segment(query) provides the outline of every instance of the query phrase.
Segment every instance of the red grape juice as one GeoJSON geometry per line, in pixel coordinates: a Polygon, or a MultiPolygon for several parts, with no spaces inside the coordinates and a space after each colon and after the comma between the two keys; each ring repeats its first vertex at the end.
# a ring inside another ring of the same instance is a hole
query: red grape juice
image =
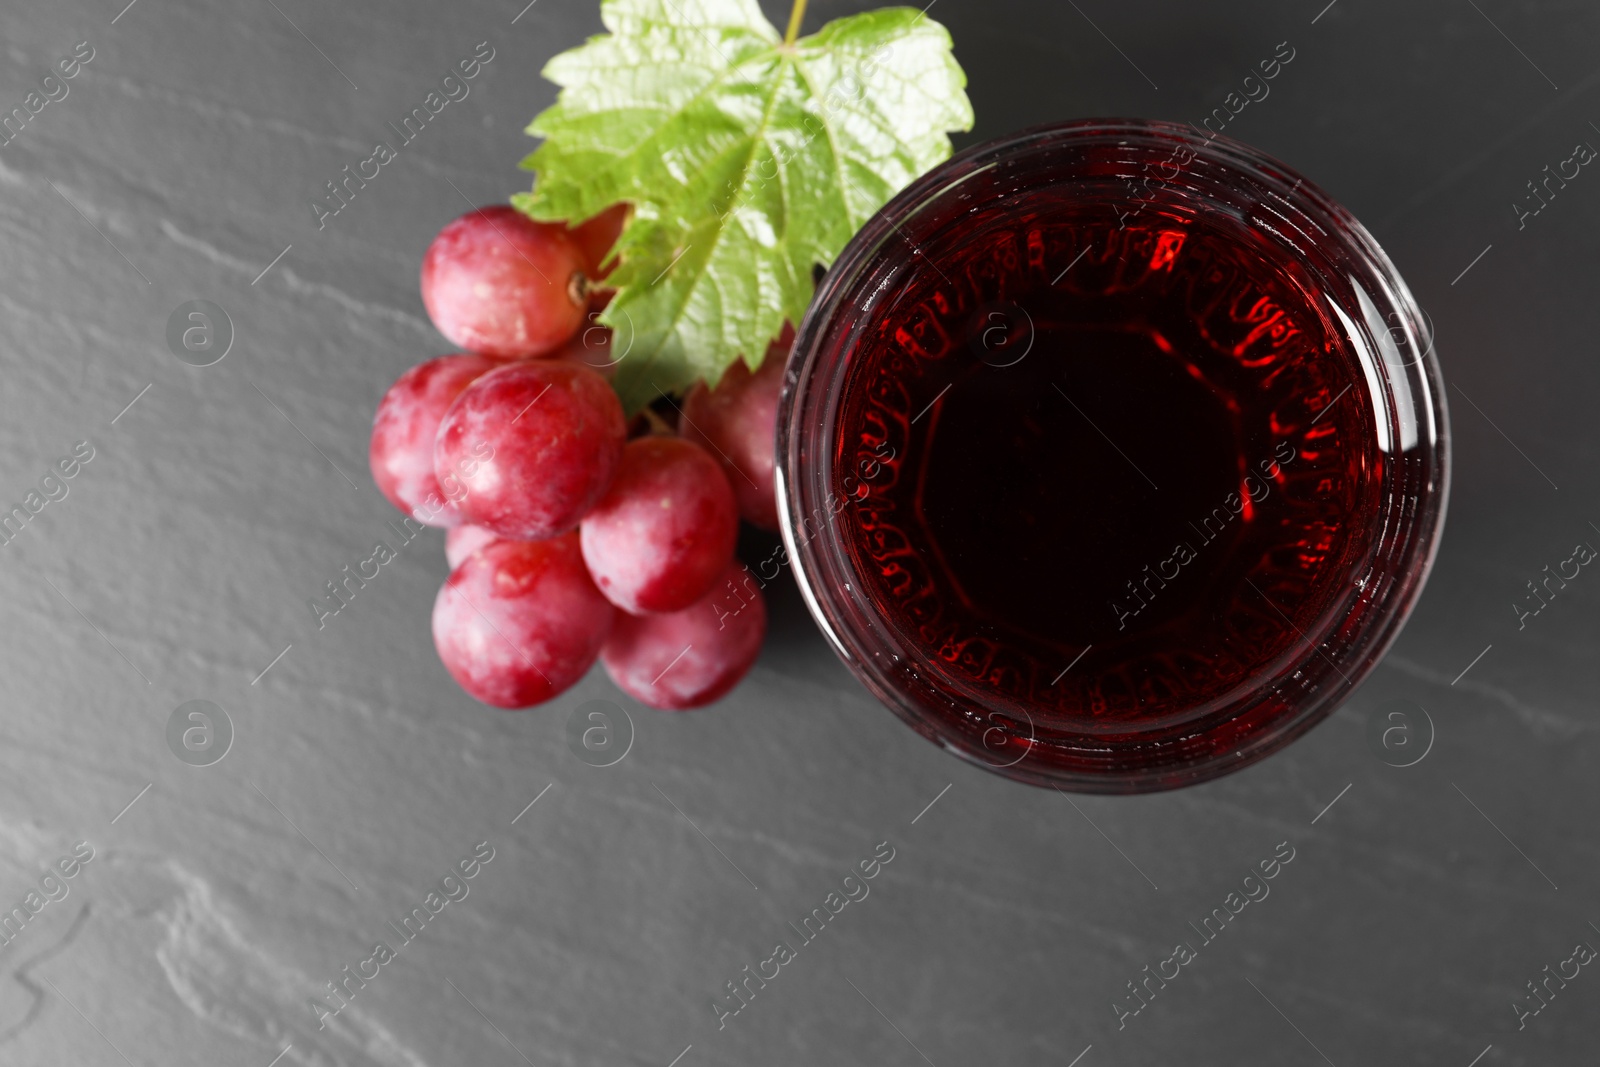
{"type": "MultiPolygon", "coordinates": [[[[791,369],[788,521],[809,603],[853,671],[924,735],[1016,778],[1115,792],[1168,787],[1226,772],[1297,736],[1352,689],[1396,630],[1425,573],[1441,515],[1445,465],[1435,373],[1402,282],[1388,290],[1362,273],[1391,268],[1355,221],[1281,172],[1236,174],[1204,155],[1149,196],[1130,196],[1123,174],[1135,168],[1134,136],[1079,150],[1068,126],[958,160],[945,184],[930,176],[862,240],[807,318],[791,369]],[[821,500],[831,514],[823,537],[806,520],[821,500]],[[1037,156],[1005,170],[1006,151],[1037,156]],[[1072,163],[1066,179],[1049,169],[1056,157],[1072,163]],[[1346,219],[1355,237],[1331,230],[1346,219]]],[[[1166,155],[1165,137],[1148,134],[1150,159],[1166,155]]]]}
{"type": "Polygon", "coordinates": [[[863,483],[838,520],[872,596],[952,686],[988,689],[1086,725],[1154,724],[1192,715],[1246,687],[1293,647],[1343,581],[1346,561],[1368,550],[1379,467],[1359,365],[1266,244],[1209,218],[1149,218],[1121,228],[1109,210],[1086,207],[1033,221],[1002,210],[972,219],[960,249],[927,253],[936,265],[858,347],[839,416],[839,467],[846,472],[893,450],[884,474],[863,483]]]}

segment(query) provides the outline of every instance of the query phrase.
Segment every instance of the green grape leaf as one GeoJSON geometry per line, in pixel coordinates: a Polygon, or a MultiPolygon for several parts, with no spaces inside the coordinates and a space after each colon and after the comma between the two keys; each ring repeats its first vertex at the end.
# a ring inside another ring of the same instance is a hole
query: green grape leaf
{"type": "Polygon", "coordinates": [[[512,200],[535,219],[581,221],[622,200],[634,206],[614,253],[618,266],[606,282],[618,290],[600,320],[616,329],[621,362],[614,383],[630,413],[663,393],[680,393],[701,379],[714,385],[738,357],[756,368],[786,319],[797,324],[813,293],[813,265],[829,265],[867,218],[910,181],[950,155],[949,132],[969,130],[974,118],[947,30],[912,7],[885,9],[834,20],[813,35],[787,45],[752,0],[601,0],[606,34],[551,59],[543,74],[562,87],[556,103],[534,118],[527,131],[544,141],[522,164],[537,173],[533,190],[512,200]]]}

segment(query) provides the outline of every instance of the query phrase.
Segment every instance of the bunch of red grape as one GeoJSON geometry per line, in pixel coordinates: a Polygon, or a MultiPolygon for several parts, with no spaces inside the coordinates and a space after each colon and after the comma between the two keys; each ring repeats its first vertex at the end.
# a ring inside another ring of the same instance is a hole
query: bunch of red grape
{"type": "Polygon", "coordinates": [[[678,434],[654,408],[628,421],[610,383],[610,331],[590,321],[609,294],[603,285],[605,260],[627,217],[620,204],[577,227],[534,221],[506,205],[478,209],[451,222],[435,237],[421,264],[421,298],[440,333],[465,351],[413,366],[390,388],[377,409],[370,446],[371,472],[383,495],[414,520],[447,529],[446,551],[452,571],[436,598],[431,629],[441,661],[467,693],[490,706],[521,708],[547,701],[578,681],[598,658],[619,688],[652,707],[682,710],[715,701],[739,682],[759,653],[767,622],[762,596],[734,556],[739,518],[771,530],[777,526],[772,449],[776,409],[789,335],[775,344],[756,373],[737,362],[713,391],[698,384],[677,408],[668,397],[657,403],[677,416],[678,434]]]}

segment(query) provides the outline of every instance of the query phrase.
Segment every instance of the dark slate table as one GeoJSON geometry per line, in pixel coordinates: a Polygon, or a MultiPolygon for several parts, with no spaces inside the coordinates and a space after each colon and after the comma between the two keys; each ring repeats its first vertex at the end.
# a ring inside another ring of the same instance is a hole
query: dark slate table
{"type": "MultiPolygon", "coordinates": [[[[748,681],[714,710],[669,717],[629,703],[598,671],[547,709],[494,714],[458,692],[431,651],[428,611],[446,569],[437,532],[419,536],[320,631],[306,602],[394,533],[364,467],[369,417],[383,390],[406,366],[449,349],[425,318],[415,285],[420,254],[443,222],[522,187],[523,124],[553,97],[539,67],[600,26],[593,0],[316,3],[286,0],[15,0],[0,11],[0,110],[17,106],[62,59],[77,75],[0,149],[0,501],[22,502],[64,459],[75,477],[45,482],[38,514],[0,550],[4,731],[0,754],[0,909],[23,908],[0,948],[0,1063],[168,1065],[1011,1064],[1572,1064],[1592,1061],[1600,984],[1573,947],[1600,944],[1600,879],[1593,830],[1600,580],[1585,572],[1529,618],[1526,584],[1600,537],[1595,422],[1600,179],[1584,170],[1533,216],[1527,184],[1600,137],[1593,6],[1485,0],[1194,4],[945,0],[930,12],[953,30],[979,119],[970,140],[1072,115],[1146,115],[1198,121],[1286,41],[1295,58],[1227,128],[1322,182],[1376,232],[1432,317],[1451,390],[1457,466],[1448,527],[1431,583],[1394,652],[1338,713],[1287,751],[1236,776],[1185,791],[1120,800],[1021,787],[952,760],[899,725],[834,660],[791,587],[774,586],[772,638],[748,681]],[[494,54],[472,85],[320,231],[309,204],[482,41],[494,54]],[[591,767],[569,747],[569,720],[596,699],[628,710],[634,735],[620,763],[591,767]],[[174,358],[168,319],[196,299],[220,306],[232,331],[225,359],[201,368],[174,358]],[[792,929],[877,850],[893,859],[811,942],[792,929]],[[711,1004],[782,940],[796,956],[722,1028],[711,1004]],[[1275,852],[1294,857],[1211,943],[1195,928],[1275,852]],[[1409,706],[1422,761],[1394,768],[1368,740],[1370,719],[1409,706]],[[1115,1004],[1186,939],[1198,956],[1121,1025],[1115,1004]],[[458,882],[404,941],[395,929],[464,860],[475,876],[458,882]],[[321,1028],[312,1002],[339,979],[354,996],[321,1028]],[[1576,970],[1535,1015],[1525,983],[1576,970]],[[363,987],[349,978],[381,941],[398,950],[363,987]]],[[[808,26],[857,6],[818,2],[808,26]]]]}

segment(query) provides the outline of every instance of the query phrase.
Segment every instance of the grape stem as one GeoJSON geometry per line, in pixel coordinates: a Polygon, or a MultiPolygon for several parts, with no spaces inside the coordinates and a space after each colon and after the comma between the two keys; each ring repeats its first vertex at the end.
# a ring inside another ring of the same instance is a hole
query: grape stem
{"type": "Polygon", "coordinates": [[[603,280],[591,279],[580,271],[570,275],[567,288],[567,294],[574,304],[582,307],[588,305],[593,295],[610,291],[611,287],[603,280]]]}
{"type": "Polygon", "coordinates": [[[786,46],[791,45],[796,41],[807,6],[807,0],[794,0],[784,40],[786,46]]]}
{"type": "Polygon", "coordinates": [[[645,419],[651,435],[675,435],[676,430],[656,412],[647,406],[641,413],[645,419]]]}

